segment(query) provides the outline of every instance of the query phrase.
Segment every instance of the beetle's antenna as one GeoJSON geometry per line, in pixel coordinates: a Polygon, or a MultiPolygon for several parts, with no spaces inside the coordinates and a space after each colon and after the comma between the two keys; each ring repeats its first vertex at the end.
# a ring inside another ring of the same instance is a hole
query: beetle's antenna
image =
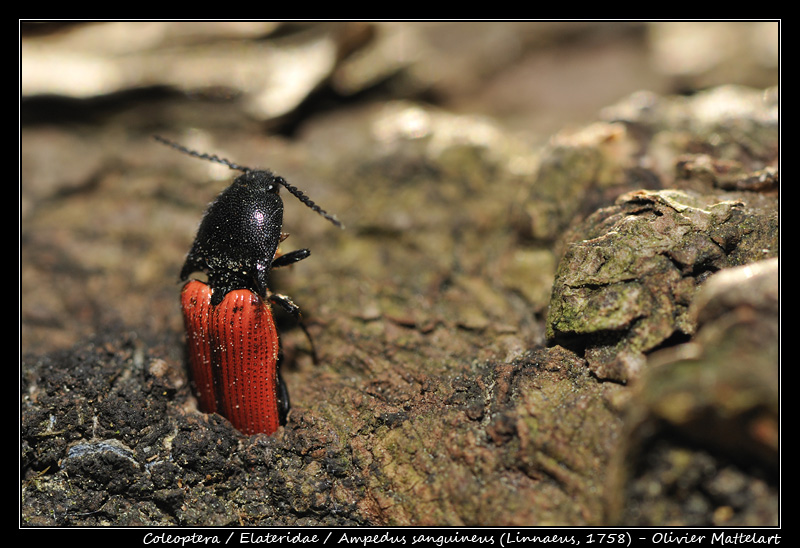
{"type": "Polygon", "coordinates": [[[343,229],[344,225],[340,221],[317,205],[300,190],[296,187],[290,184],[284,179],[282,177],[276,176],[275,181],[283,186],[292,194],[305,205],[338,227],[343,229]]]}
{"type": "MultiPolygon", "coordinates": [[[[201,159],[210,161],[222,164],[234,170],[245,172],[253,171],[253,169],[237,164],[213,154],[202,153],[188,148],[178,143],[158,135],[154,135],[154,139],[168,146],[188,155],[201,159]]],[[[317,205],[300,190],[296,187],[290,184],[281,177],[276,176],[275,181],[283,186],[292,194],[305,205],[338,227],[343,229],[344,225],[340,221],[317,205]]]]}
{"type": "Polygon", "coordinates": [[[191,149],[158,135],[154,135],[154,139],[183,153],[197,158],[222,164],[234,170],[245,172],[253,171],[252,169],[245,166],[241,166],[219,156],[205,153],[201,153],[191,149]]]}

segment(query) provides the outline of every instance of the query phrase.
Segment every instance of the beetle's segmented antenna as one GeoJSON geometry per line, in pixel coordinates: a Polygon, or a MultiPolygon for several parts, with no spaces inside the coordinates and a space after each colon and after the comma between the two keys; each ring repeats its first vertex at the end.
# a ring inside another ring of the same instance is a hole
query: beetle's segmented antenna
{"type": "Polygon", "coordinates": [[[245,172],[253,171],[252,169],[245,166],[241,166],[219,156],[205,153],[201,153],[186,147],[163,137],[156,135],[155,134],[154,139],[183,153],[197,158],[222,164],[234,170],[245,172]]]}
{"type": "Polygon", "coordinates": [[[283,186],[300,201],[305,205],[335,225],[340,228],[344,228],[344,226],[340,221],[317,205],[300,190],[296,187],[290,184],[284,179],[282,177],[276,176],[275,181],[283,186]]]}
{"type": "MultiPolygon", "coordinates": [[[[202,153],[188,148],[175,142],[155,134],[154,139],[183,153],[201,159],[223,164],[234,170],[245,172],[255,171],[251,168],[236,164],[228,160],[212,154],[202,153]]],[[[275,181],[283,186],[292,194],[305,205],[338,227],[343,229],[344,225],[340,221],[317,205],[300,190],[296,187],[290,184],[281,177],[276,176],[275,181]]]]}

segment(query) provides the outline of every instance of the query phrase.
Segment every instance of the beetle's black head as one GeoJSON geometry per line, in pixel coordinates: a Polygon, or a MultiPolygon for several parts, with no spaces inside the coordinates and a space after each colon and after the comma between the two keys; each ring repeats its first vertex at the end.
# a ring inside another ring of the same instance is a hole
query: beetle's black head
{"type": "Polygon", "coordinates": [[[157,140],[189,155],[226,165],[243,173],[209,205],[180,275],[182,280],[186,280],[190,274],[197,271],[206,272],[212,291],[212,303],[217,305],[228,292],[237,289],[249,289],[265,298],[267,290],[268,275],[282,234],[283,204],[279,194],[280,186],[285,188],[307,206],[341,228],[341,223],[318,206],[298,189],[279,177],[266,170],[254,170],[215,156],[196,152],[171,141],[157,136],[157,140]]]}

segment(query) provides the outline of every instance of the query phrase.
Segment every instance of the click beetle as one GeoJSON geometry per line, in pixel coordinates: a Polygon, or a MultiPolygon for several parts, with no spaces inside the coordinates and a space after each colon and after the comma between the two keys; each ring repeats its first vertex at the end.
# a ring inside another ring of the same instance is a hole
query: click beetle
{"type": "Polygon", "coordinates": [[[180,273],[180,279],[186,282],[180,294],[190,367],[200,410],[207,413],[219,413],[245,434],[272,434],[285,422],[289,407],[288,392],[280,374],[281,347],[271,305],[278,305],[297,319],[304,330],[299,309],[288,297],[269,291],[268,280],[271,269],[292,264],[309,257],[309,249],[300,249],[281,255],[278,246],[288,235],[282,232],[283,206],[278,190],[283,187],[308,207],[341,228],[341,223],[309,199],[303,192],[268,170],[258,170],[239,165],[214,155],[197,152],[157,135],[156,140],[190,156],[222,164],[242,173],[208,206],[180,273]],[[195,272],[205,273],[206,281],[188,278],[195,272]]]}

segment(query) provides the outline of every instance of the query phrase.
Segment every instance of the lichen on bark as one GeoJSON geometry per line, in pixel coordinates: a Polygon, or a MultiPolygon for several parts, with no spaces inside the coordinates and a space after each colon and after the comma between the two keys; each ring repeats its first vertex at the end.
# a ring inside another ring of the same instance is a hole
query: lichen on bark
{"type": "Polygon", "coordinates": [[[776,218],[774,204],[751,203],[746,195],[716,194],[700,195],[690,191],[635,191],[620,197],[614,206],[599,210],[573,229],[557,273],[547,320],[548,339],[585,351],[591,367],[598,376],[623,382],[633,379],[644,361],[644,355],[672,338],[684,339],[694,334],[695,324],[688,316],[688,310],[696,289],[710,274],[728,267],[755,261],[777,253],[777,234],[768,230],[754,231],[751,226],[770,226],[776,218]]]}

